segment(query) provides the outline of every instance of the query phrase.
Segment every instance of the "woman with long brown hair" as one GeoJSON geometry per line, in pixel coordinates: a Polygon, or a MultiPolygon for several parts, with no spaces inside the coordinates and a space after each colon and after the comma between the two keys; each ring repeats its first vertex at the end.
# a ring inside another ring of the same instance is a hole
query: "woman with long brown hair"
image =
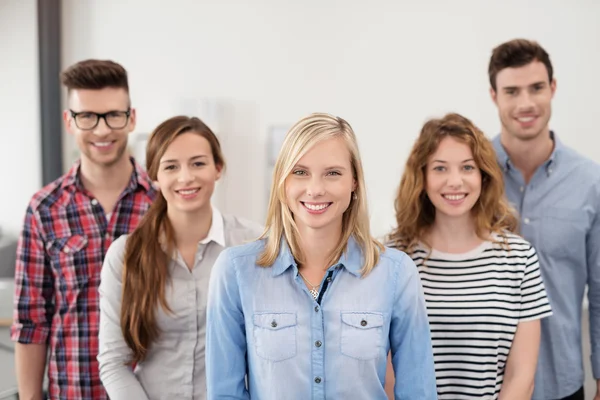
{"type": "Polygon", "coordinates": [[[161,123],[150,135],[146,155],[147,173],[159,189],[159,194],[137,229],[129,235],[122,236],[112,244],[107,253],[101,274],[99,354],[100,377],[111,400],[183,398],[192,399],[206,399],[204,355],[205,351],[205,325],[208,282],[213,263],[224,248],[255,239],[261,232],[260,225],[221,213],[210,203],[215,184],[224,170],[225,162],[218,139],[200,119],[178,116],[161,123]]]}
{"type": "Polygon", "coordinates": [[[407,161],[395,202],[397,227],[389,236],[388,244],[409,254],[419,269],[427,306],[433,345],[439,399],[531,399],[540,339],[540,319],[551,314],[534,248],[517,234],[517,218],[505,198],[502,174],[491,143],[471,121],[458,114],[449,114],[440,119],[432,119],[424,125],[407,161]]]}

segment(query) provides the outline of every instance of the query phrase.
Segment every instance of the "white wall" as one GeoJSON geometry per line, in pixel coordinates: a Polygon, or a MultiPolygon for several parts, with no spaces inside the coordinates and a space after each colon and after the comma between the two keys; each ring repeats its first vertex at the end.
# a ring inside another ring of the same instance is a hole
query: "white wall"
{"type": "Polygon", "coordinates": [[[27,205],[34,192],[39,189],[42,181],[41,169],[38,56],[37,21],[37,2],[33,0],[0,0],[0,180],[2,187],[0,198],[0,229],[16,236],[20,230],[27,205]]]}
{"type": "Polygon", "coordinates": [[[589,0],[492,1],[470,0],[351,1],[203,0],[146,1],[138,0],[64,0],[64,65],[89,57],[110,58],[122,63],[129,71],[134,105],[139,109],[139,132],[148,131],[171,115],[197,109],[201,118],[205,98],[221,107],[221,117],[211,117],[223,141],[230,167],[218,203],[225,211],[263,220],[267,201],[266,164],[266,135],[271,125],[292,123],[311,111],[326,111],[343,117],[351,123],[359,138],[367,180],[374,233],[382,236],[393,224],[393,199],[407,153],[426,118],[457,110],[472,119],[492,137],[499,129],[496,113],[488,95],[487,64],[493,46],[518,36],[536,39],[549,51],[555,66],[558,88],[551,125],[566,143],[600,162],[597,120],[600,61],[600,2],[589,0]]]}

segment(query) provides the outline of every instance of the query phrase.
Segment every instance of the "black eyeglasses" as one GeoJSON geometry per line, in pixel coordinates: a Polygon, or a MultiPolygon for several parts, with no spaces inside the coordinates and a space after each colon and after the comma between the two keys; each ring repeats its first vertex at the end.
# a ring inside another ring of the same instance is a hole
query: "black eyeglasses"
{"type": "Polygon", "coordinates": [[[111,111],[101,114],[98,113],[85,111],[81,112],[76,112],[70,109],[71,116],[74,120],[77,127],[83,130],[92,130],[97,126],[101,118],[103,119],[108,127],[112,129],[123,129],[127,124],[132,110],[128,109],[125,111],[111,111]]]}

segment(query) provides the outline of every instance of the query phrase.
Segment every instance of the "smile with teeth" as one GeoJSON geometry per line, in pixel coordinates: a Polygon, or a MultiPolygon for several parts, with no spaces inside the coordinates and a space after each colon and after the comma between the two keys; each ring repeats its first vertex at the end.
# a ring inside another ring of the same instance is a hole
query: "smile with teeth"
{"type": "Polygon", "coordinates": [[[107,142],[94,142],[93,145],[97,147],[107,147],[114,143],[111,141],[107,142]]]}
{"type": "Polygon", "coordinates": [[[303,202],[302,204],[307,208],[310,210],[315,211],[319,211],[324,209],[330,206],[332,203],[311,204],[306,203],[303,202]]]}
{"type": "Polygon", "coordinates": [[[197,189],[178,190],[176,192],[183,195],[190,195],[195,193],[199,191],[199,188],[195,188],[197,189]]]}
{"type": "Polygon", "coordinates": [[[464,194],[443,194],[442,196],[445,198],[449,200],[454,201],[460,200],[466,197],[466,194],[462,193],[464,194]]]}
{"type": "Polygon", "coordinates": [[[520,122],[524,122],[525,123],[533,121],[536,118],[533,116],[528,116],[526,117],[519,117],[516,119],[520,122]]]}

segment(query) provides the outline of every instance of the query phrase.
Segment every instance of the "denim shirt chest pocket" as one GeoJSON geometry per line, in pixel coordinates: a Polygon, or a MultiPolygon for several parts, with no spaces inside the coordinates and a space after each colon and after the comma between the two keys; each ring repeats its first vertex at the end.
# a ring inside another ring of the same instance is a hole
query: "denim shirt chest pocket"
{"type": "Polygon", "coordinates": [[[361,360],[368,360],[376,358],[380,355],[383,342],[383,326],[384,320],[383,313],[375,312],[341,312],[341,319],[342,323],[341,332],[341,351],[344,355],[361,360]]]}
{"type": "Polygon", "coordinates": [[[257,355],[266,360],[275,362],[289,359],[297,355],[297,340],[296,335],[297,321],[297,317],[296,313],[289,313],[281,312],[277,313],[265,312],[259,312],[254,314],[253,318],[254,328],[254,343],[257,355]]]}

